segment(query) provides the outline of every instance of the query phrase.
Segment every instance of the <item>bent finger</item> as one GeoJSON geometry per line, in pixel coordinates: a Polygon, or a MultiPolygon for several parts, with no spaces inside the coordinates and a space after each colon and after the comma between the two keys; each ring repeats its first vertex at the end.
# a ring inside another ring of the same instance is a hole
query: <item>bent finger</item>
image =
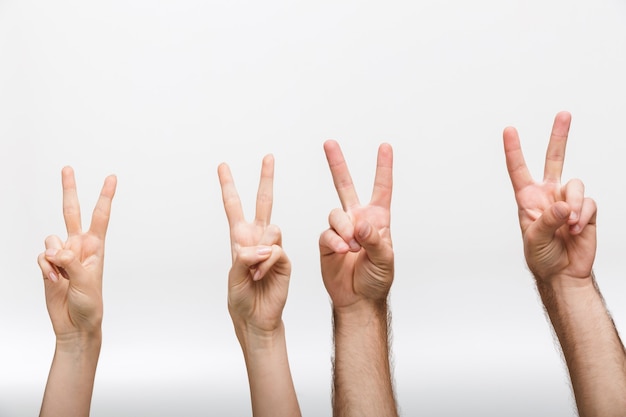
{"type": "Polygon", "coordinates": [[[573,234],[577,234],[582,233],[586,226],[596,224],[597,210],[597,206],[595,201],[591,198],[585,198],[582,204],[580,215],[577,223],[570,226],[570,232],[573,234]]]}
{"type": "Polygon", "coordinates": [[[345,242],[349,247],[351,251],[358,251],[361,247],[355,237],[354,225],[348,213],[338,208],[331,211],[329,215],[329,225],[345,242]]]}
{"type": "Polygon", "coordinates": [[[49,262],[61,269],[67,273],[67,277],[70,281],[78,286],[88,284],[84,267],[82,265],[79,259],[73,251],[65,249],[48,248],[44,254],[48,262],[49,262]]]}
{"type": "Polygon", "coordinates": [[[289,262],[285,252],[279,245],[274,245],[270,248],[272,249],[269,258],[259,263],[256,268],[252,277],[253,281],[257,281],[262,279],[274,266],[280,262],[289,262]]]}
{"type": "Polygon", "coordinates": [[[558,201],[544,211],[536,221],[527,228],[526,235],[528,240],[531,245],[546,246],[552,241],[557,230],[567,222],[570,213],[570,209],[567,203],[563,201],[558,201]]]}
{"type": "Polygon", "coordinates": [[[369,259],[375,264],[386,264],[393,261],[393,249],[391,245],[382,238],[378,230],[367,221],[359,221],[355,228],[357,238],[361,245],[367,253],[369,259]]]}
{"type": "Polygon", "coordinates": [[[260,245],[259,246],[243,247],[238,250],[233,263],[232,270],[235,273],[230,276],[237,277],[234,282],[230,283],[235,285],[247,279],[250,269],[252,269],[261,262],[269,258],[272,252],[272,246],[260,245]]]}
{"type": "Polygon", "coordinates": [[[319,243],[320,253],[322,256],[331,254],[336,253],[346,253],[350,251],[350,246],[332,229],[326,229],[320,236],[319,243]]]}
{"type": "Polygon", "coordinates": [[[44,252],[38,255],[37,261],[42,273],[43,278],[48,279],[53,282],[57,282],[59,279],[59,274],[54,265],[47,260],[44,252]]]}
{"type": "Polygon", "coordinates": [[[578,223],[584,199],[584,192],[585,190],[584,185],[580,179],[572,179],[565,184],[561,189],[561,198],[568,203],[571,210],[568,220],[568,224],[573,225],[578,223]]]}

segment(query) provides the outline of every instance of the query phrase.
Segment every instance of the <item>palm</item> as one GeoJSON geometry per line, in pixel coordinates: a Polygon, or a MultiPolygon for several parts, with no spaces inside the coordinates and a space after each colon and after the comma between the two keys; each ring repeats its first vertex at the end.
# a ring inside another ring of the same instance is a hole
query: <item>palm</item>
{"type": "MultiPolygon", "coordinates": [[[[102,256],[97,253],[102,251],[104,243],[97,238],[86,233],[82,235],[69,238],[64,245],[64,249],[72,250],[79,259],[84,268],[84,276],[92,285],[77,288],[69,279],[63,280],[57,285],[46,285],[46,300],[56,334],[63,334],[71,332],[77,327],[88,328],[92,325],[92,317],[102,317],[102,256]]],[[[94,324],[99,325],[100,318],[94,324]]]]}
{"type": "Polygon", "coordinates": [[[245,221],[241,204],[231,173],[227,165],[222,164],[218,170],[224,205],[230,228],[231,250],[233,265],[229,273],[229,284],[228,305],[231,316],[236,320],[241,320],[262,330],[274,330],[280,325],[282,313],[287,297],[291,266],[281,247],[282,241],[280,230],[276,226],[269,224],[272,210],[273,178],[274,161],[270,155],[264,158],[257,198],[256,216],[253,222],[245,221]],[[273,246],[272,255],[267,259],[248,265],[250,250],[261,246],[273,246]],[[262,279],[254,280],[255,272],[263,270],[262,279]]]}
{"type": "Polygon", "coordinates": [[[63,277],[57,282],[45,281],[46,300],[55,333],[59,336],[79,331],[91,332],[100,328],[102,317],[102,280],[105,237],[110,215],[111,202],[115,192],[116,184],[115,177],[111,176],[106,179],[92,216],[90,228],[87,232],[82,232],[80,210],[73,170],[67,166],[62,172],[63,192],[63,211],[68,237],[64,243],[57,236],[51,236],[46,239],[46,247],[66,254],[71,253],[74,261],[71,273],[59,265],[49,265],[63,277]]]}
{"type": "Polygon", "coordinates": [[[595,254],[596,238],[595,218],[579,219],[568,219],[548,240],[540,231],[540,218],[548,210],[552,210],[558,202],[566,202],[568,208],[581,216],[581,207],[585,202],[582,198],[582,183],[574,181],[562,186],[560,182],[570,121],[569,114],[561,113],[556,117],[547,153],[543,182],[537,182],[533,180],[526,166],[521,150],[517,133],[514,129],[506,129],[504,135],[507,163],[517,202],[520,226],[522,231],[526,260],[531,271],[538,277],[549,277],[559,275],[584,278],[589,277],[595,254]],[[571,228],[581,222],[585,226],[580,233],[572,232],[571,228]]]}
{"type": "MultiPolygon", "coordinates": [[[[365,295],[371,293],[370,288],[383,288],[388,290],[392,282],[388,278],[393,271],[393,264],[381,265],[373,263],[365,250],[361,249],[357,252],[339,253],[335,252],[322,256],[321,265],[323,280],[335,306],[344,306],[353,304],[365,295]]],[[[389,211],[381,207],[371,206],[355,208],[350,215],[355,219],[367,221],[378,230],[382,238],[391,249],[392,245],[389,226],[389,211]]]]}
{"type": "Polygon", "coordinates": [[[321,268],[324,284],[335,306],[340,307],[352,305],[362,299],[385,299],[393,279],[393,255],[390,231],[390,208],[392,176],[392,160],[391,147],[385,145],[380,147],[374,189],[370,203],[364,207],[360,205],[346,164],[338,144],[332,140],[325,144],[325,150],[331,171],[344,211],[332,211],[330,229],[323,233],[320,239],[321,268]],[[354,237],[356,225],[368,223],[380,237],[382,245],[386,246],[385,257],[373,260],[371,256],[364,248],[349,250],[336,250],[332,241],[344,240],[345,244],[354,237]]]}

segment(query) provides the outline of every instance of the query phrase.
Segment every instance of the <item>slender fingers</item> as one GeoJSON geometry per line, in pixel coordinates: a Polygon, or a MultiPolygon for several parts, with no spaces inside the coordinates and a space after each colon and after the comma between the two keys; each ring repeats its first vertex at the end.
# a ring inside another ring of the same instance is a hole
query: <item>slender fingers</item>
{"type": "Polygon", "coordinates": [[[76,187],[74,172],[72,168],[67,166],[62,169],[63,204],[63,214],[67,230],[68,236],[76,235],[81,233],[81,218],[79,202],[76,187]]]}
{"type": "Polygon", "coordinates": [[[570,113],[566,112],[559,112],[555,117],[546,156],[544,172],[544,181],[549,182],[559,183],[561,178],[564,163],[566,146],[571,119],[570,113]]]}
{"type": "Polygon", "coordinates": [[[222,192],[223,204],[229,224],[231,228],[237,223],[244,220],[243,211],[240,199],[236,189],[230,169],[227,164],[223,163],[218,166],[218,175],[222,192]]]}
{"type": "Polygon", "coordinates": [[[338,143],[333,140],[329,140],[324,143],[324,149],[328,163],[333,179],[334,185],[338,193],[340,201],[345,211],[359,204],[359,200],[344,157],[338,143]]]}
{"type": "Polygon", "coordinates": [[[117,176],[111,175],[105,179],[99,198],[93,211],[90,230],[95,236],[104,241],[105,238],[109,222],[111,211],[112,200],[115,194],[117,183],[117,176]]]}
{"type": "Polygon", "coordinates": [[[42,253],[38,256],[38,263],[41,270],[44,279],[48,279],[54,282],[57,282],[61,274],[57,266],[51,262],[46,258],[46,253],[50,249],[54,250],[58,250],[63,247],[63,243],[58,236],[48,236],[45,240],[45,244],[46,252],[42,253]]]}
{"type": "Polygon", "coordinates": [[[233,264],[234,275],[231,275],[231,279],[237,277],[236,281],[230,283],[233,285],[237,285],[246,280],[251,270],[256,269],[258,264],[268,259],[271,255],[273,250],[272,246],[260,245],[259,246],[243,247],[239,249],[234,263],[233,264]]]}
{"type": "Polygon", "coordinates": [[[286,254],[281,246],[277,245],[272,245],[270,254],[268,259],[261,262],[256,265],[256,269],[252,277],[253,281],[257,281],[263,278],[272,268],[278,262],[283,258],[283,261],[288,262],[286,254]]]}
{"type": "Polygon", "coordinates": [[[503,133],[503,139],[506,163],[510,179],[515,193],[516,193],[525,187],[534,183],[526,164],[521,148],[518,133],[516,129],[512,127],[506,127],[503,133]]]}
{"type": "Polygon", "coordinates": [[[392,192],[393,178],[393,151],[390,144],[385,143],[380,145],[378,152],[376,172],[372,196],[371,203],[375,205],[390,209],[392,192]]]}
{"type": "Polygon", "coordinates": [[[271,155],[266,155],[263,159],[260,180],[257,194],[255,219],[257,223],[264,226],[270,223],[273,201],[273,189],[274,167],[274,157],[271,155]]]}

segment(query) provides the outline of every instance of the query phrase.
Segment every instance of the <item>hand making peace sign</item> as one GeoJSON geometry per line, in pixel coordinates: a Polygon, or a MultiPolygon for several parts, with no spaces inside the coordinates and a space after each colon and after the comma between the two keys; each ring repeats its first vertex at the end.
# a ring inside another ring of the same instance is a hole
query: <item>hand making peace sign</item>
{"type": "Polygon", "coordinates": [[[528,170],[521,149],[517,131],[512,126],[505,129],[503,135],[506,163],[517,201],[519,220],[523,237],[525,255],[528,266],[537,279],[546,282],[558,277],[566,277],[590,280],[596,249],[596,204],[592,199],[584,196],[584,185],[579,179],[573,179],[562,186],[561,177],[564,161],[566,145],[572,115],[566,112],[559,112],[555,118],[546,156],[543,182],[534,181],[528,170]]]}
{"type": "Polygon", "coordinates": [[[390,229],[390,210],[392,190],[392,175],[393,159],[392,148],[388,143],[379,146],[373,193],[370,202],[361,206],[345,160],[337,142],[330,140],[324,143],[324,148],[333,179],[342,207],[332,210],[329,216],[329,228],[321,234],[319,241],[322,274],[325,285],[335,308],[349,307],[363,301],[376,304],[385,302],[394,277],[394,257],[390,229]]]}

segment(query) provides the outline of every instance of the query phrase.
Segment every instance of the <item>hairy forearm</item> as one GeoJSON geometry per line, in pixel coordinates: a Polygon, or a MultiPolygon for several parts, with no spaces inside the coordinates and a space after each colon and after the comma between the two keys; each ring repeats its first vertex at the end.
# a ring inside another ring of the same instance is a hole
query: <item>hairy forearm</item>
{"type": "Polygon", "coordinates": [[[356,416],[361,417],[397,417],[397,409],[392,384],[388,334],[389,322],[387,304],[383,302],[376,305],[371,304],[355,306],[346,310],[333,309],[335,347],[333,393],[333,416],[338,417],[356,416]]]}
{"type": "Polygon", "coordinates": [[[55,352],[44,394],[40,413],[40,417],[88,417],[89,413],[97,364],[100,352],[102,338],[100,333],[93,335],[73,337],[62,340],[57,340],[55,352]]]}
{"type": "Polygon", "coordinates": [[[585,280],[564,278],[551,280],[549,284],[543,284],[538,280],[538,290],[560,343],[569,372],[580,417],[621,417],[626,415],[626,355],[620,338],[593,277],[585,280]]]}
{"type": "Polygon", "coordinates": [[[290,370],[287,351],[284,325],[281,323],[280,327],[270,334],[260,332],[240,326],[236,326],[236,332],[244,355],[249,381],[253,415],[257,417],[299,417],[301,414],[290,370]]]}

